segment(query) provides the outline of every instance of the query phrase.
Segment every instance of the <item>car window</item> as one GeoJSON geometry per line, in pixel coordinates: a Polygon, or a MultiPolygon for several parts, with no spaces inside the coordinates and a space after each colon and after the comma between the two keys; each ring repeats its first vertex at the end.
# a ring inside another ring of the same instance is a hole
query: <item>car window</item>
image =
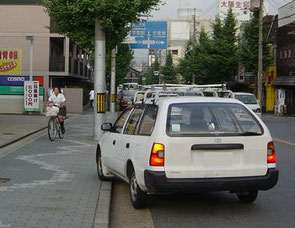
{"type": "Polygon", "coordinates": [[[131,108],[127,108],[129,109],[124,110],[122,114],[121,114],[117,120],[114,125],[113,132],[116,133],[121,133],[125,122],[126,122],[127,119],[131,110],[131,108]]]}
{"type": "Polygon", "coordinates": [[[138,132],[139,135],[144,135],[149,136],[152,134],[155,124],[157,116],[158,108],[157,106],[153,105],[147,105],[144,112],[143,116],[139,125],[138,132]]]}
{"type": "Polygon", "coordinates": [[[142,109],[141,108],[139,109],[134,109],[133,114],[132,112],[131,116],[128,121],[124,131],[124,134],[126,134],[130,135],[134,134],[137,124],[140,118],[142,113],[142,109]]]}
{"type": "Polygon", "coordinates": [[[254,95],[235,95],[235,98],[244,103],[245,104],[257,104],[257,101],[254,95]]]}
{"type": "Polygon", "coordinates": [[[174,104],[169,107],[167,119],[167,134],[170,136],[193,136],[197,135],[206,136],[214,136],[218,135],[222,136],[261,135],[263,134],[263,129],[256,118],[243,106],[239,104],[225,103],[187,103],[185,104],[174,104]]]}

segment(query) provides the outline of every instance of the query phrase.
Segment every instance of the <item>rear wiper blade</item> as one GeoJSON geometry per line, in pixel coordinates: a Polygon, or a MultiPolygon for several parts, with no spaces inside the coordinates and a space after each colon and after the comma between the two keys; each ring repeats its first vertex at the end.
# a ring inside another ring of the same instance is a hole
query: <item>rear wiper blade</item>
{"type": "Polygon", "coordinates": [[[239,135],[244,136],[250,136],[259,135],[263,135],[261,133],[253,132],[242,132],[244,133],[240,133],[239,135]]]}

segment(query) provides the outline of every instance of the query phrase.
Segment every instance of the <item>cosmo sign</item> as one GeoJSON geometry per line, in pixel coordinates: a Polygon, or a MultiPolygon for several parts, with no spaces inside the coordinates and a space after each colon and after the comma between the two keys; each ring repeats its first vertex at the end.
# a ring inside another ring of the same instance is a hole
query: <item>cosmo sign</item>
{"type": "Polygon", "coordinates": [[[250,20],[250,9],[251,3],[250,5],[250,0],[228,0],[230,1],[224,0],[220,0],[219,3],[219,15],[221,19],[223,19],[225,18],[227,14],[229,9],[231,8],[236,17],[238,21],[246,21],[250,20]]]}

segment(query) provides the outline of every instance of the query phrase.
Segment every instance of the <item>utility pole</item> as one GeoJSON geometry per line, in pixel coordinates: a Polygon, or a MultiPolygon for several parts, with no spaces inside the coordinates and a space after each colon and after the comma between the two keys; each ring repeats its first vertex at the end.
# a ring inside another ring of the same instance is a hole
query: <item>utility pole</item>
{"type": "Polygon", "coordinates": [[[115,113],[115,109],[116,95],[116,61],[117,47],[113,49],[111,55],[111,88],[110,105],[110,109],[111,113],[115,113]]]}
{"type": "MultiPolygon", "coordinates": [[[[194,8],[193,24],[193,45],[195,45],[196,41],[196,8],[194,8]]],[[[195,83],[195,74],[193,74],[192,77],[192,85],[196,84],[195,83]]]]}
{"type": "Polygon", "coordinates": [[[259,17],[259,41],[258,66],[257,85],[257,97],[260,102],[262,102],[262,86],[263,68],[263,17],[264,13],[263,12],[264,0],[260,0],[259,17]]]}
{"type": "Polygon", "coordinates": [[[193,42],[196,42],[196,8],[194,8],[193,23],[193,42]]]}
{"type": "Polygon", "coordinates": [[[30,41],[30,56],[29,71],[29,81],[33,81],[33,67],[34,51],[34,37],[32,36],[26,36],[26,40],[30,41]]]}
{"type": "Polygon", "coordinates": [[[94,140],[98,140],[102,134],[101,125],[105,122],[106,102],[106,92],[105,69],[105,60],[106,52],[105,37],[105,33],[98,20],[96,20],[95,23],[95,59],[94,91],[95,92],[94,109],[94,140]]]}

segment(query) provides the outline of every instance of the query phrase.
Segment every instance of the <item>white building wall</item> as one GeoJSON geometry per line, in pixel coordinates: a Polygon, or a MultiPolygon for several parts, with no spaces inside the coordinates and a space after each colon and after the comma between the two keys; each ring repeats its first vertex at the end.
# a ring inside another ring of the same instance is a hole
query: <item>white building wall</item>
{"type": "Polygon", "coordinates": [[[289,3],[278,9],[278,26],[281,27],[282,27],[291,23],[294,23],[295,21],[295,1],[293,1],[289,3]]]}

